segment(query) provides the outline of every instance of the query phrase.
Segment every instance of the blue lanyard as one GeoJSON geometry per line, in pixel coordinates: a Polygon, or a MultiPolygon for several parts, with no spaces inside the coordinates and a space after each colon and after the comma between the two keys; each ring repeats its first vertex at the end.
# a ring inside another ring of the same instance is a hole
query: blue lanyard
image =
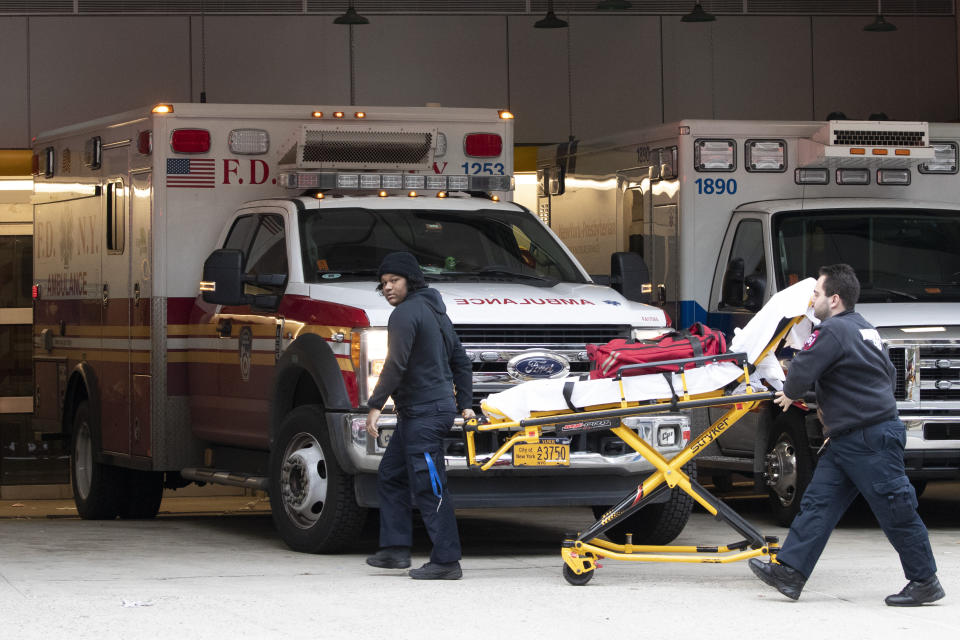
{"type": "Polygon", "coordinates": [[[434,494],[438,499],[437,511],[438,511],[442,502],[442,491],[443,489],[441,480],[433,460],[429,452],[423,452],[426,460],[431,481],[432,489],[434,494]]]}

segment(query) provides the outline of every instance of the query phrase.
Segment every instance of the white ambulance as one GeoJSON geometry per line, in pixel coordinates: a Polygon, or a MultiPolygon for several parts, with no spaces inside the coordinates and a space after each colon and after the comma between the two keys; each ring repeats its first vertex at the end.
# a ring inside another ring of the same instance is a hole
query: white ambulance
{"type": "MultiPolygon", "coordinates": [[[[844,261],[854,267],[863,286],[857,310],[879,329],[898,374],[896,396],[901,415],[908,428],[906,462],[909,476],[921,490],[926,480],[960,476],[960,250],[960,178],[958,172],[960,125],[916,122],[869,121],[791,122],[687,120],[586,143],[576,142],[540,151],[538,212],[591,273],[604,273],[611,253],[629,251],[640,255],[649,268],[653,299],[683,329],[697,320],[732,333],[778,290],[808,276],[816,276],[819,266],[844,261]]],[[[730,477],[722,471],[745,471],[766,482],[776,516],[787,524],[796,512],[823,437],[815,413],[793,409],[783,416],[772,406],[722,437],[717,455],[698,458],[701,466],[713,467],[715,481],[730,477]]],[[[706,416],[693,417],[695,433],[706,416]]]]}
{"type": "MultiPolygon", "coordinates": [[[[526,209],[511,203],[513,135],[512,115],[492,109],[318,107],[176,103],[130,112],[42,134],[35,140],[35,427],[71,439],[75,501],[83,518],[150,517],[157,512],[163,488],[205,481],[268,490],[277,529],[292,549],[329,552],[356,538],[367,508],[376,506],[376,469],[396,419],[386,414],[377,442],[365,436],[365,403],[386,358],[386,324],[392,308],[375,290],[377,265],[388,252],[406,249],[418,257],[430,285],[439,290],[474,367],[474,400],[521,381],[588,370],[585,343],[660,332],[667,325],[662,310],[627,300],[614,289],[596,285],[554,234],[526,209]]],[[[617,501],[652,469],[609,434],[580,435],[571,445],[570,467],[503,467],[481,474],[467,467],[461,435],[456,428],[444,446],[457,506],[591,505],[601,509],[617,501]]],[[[689,499],[668,492],[635,528],[638,536],[660,541],[679,532],[690,510],[689,499]]],[[[690,434],[685,416],[637,419],[631,426],[669,451],[681,448],[690,434]]],[[[492,432],[480,451],[494,451],[501,437],[492,432]]]]}

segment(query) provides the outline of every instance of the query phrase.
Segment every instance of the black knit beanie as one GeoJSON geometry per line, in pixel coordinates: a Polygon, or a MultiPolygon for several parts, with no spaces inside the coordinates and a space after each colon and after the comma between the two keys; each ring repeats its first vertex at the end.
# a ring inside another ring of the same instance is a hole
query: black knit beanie
{"type": "Polygon", "coordinates": [[[383,275],[388,273],[402,276],[407,279],[409,290],[425,287],[426,283],[423,274],[415,257],[410,252],[394,252],[385,256],[379,267],[377,276],[379,280],[383,275]]]}

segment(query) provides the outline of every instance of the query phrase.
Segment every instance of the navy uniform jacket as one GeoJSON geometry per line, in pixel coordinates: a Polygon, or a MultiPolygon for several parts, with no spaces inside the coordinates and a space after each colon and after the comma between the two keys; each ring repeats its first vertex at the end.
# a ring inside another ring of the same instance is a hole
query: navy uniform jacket
{"type": "Polygon", "coordinates": [[[368,401],[368,408],[382,409],[388,396],[392,396],[398,408],[449,398],[455,395],[458,411],[472,407],[472,366],[446,314],[446,308],[439,293],[429,287],[409,292],[406,298],[391,313],[388,323],[388,353],[380,378],[368,401]]]}
{"type": "Polygon", "coordinates": [[[845,311],[824,321],[813,332],[801,351],[796,354],[789,366],[783,391],[786,396],[794,399],[801,398],[811,387],[815,388],[818,405],[822,412],[826,435],[861,428],[896,419],[898,415],[894,393],[896,379],[894,367],[883,350],[878,332],[857,312],[845,311]]]}

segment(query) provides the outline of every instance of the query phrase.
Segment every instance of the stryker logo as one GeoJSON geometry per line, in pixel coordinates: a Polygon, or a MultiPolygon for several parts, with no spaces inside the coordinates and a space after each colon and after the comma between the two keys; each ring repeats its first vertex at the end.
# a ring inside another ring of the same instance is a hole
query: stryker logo
{"type": "Polygon", "coordinates": [[[556,305],[595,306],[595,303],[585,299],[561,299],[525,298],[519,301],[509,298],[457,298],[453,301],[459,305],[556,305]]]}

